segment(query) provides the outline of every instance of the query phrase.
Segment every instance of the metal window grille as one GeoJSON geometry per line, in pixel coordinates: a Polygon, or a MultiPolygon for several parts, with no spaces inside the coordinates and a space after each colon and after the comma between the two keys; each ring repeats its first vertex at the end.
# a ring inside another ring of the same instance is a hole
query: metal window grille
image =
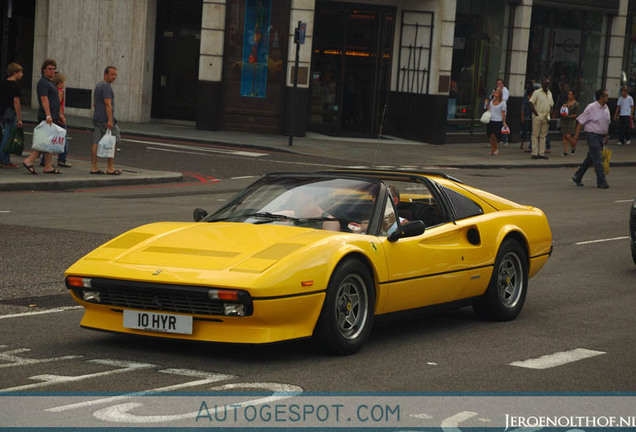
{"type": "Polygon", "coordinates": [[[431,55],[431,46],[433,34],[433,12],[411,11],[403,11],[400,32],[400,44],[398,56],[398,71],[397,90],[401,92],[421,94],[428,94],[429,90],[431,55]]]}

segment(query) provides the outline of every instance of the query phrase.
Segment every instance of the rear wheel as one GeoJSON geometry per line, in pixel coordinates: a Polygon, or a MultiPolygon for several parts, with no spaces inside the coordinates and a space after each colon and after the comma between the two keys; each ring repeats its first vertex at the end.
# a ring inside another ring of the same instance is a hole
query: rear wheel
{"type": "Polygon", "coordinates": [[[493,320],[506,321],[516,318],[522,309],[526,298],[528,279],[528,267],[525,249],[516,240],[508,239],[502,243],[498,253],[489,286],[486,292],[473,306],[474,310],[480,317],[493,320]]]}
{"type": "Polygon", "coordinates": [[[364,344],[370,333],[374,318],[375,292],[373,286],[373,280],[367,267],[360,261],[353,259],[349,259],[339,264],[331,276],[321,314],[316,327],[315,335],[322,345],[328,352],[341,355],[346,355],[354,353],[364,344]]]}

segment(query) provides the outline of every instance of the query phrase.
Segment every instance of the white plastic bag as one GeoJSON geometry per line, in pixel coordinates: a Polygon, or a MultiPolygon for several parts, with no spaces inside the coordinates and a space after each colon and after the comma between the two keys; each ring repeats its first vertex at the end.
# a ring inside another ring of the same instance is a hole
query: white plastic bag
{"type": "Polygon", "coordinates": [[[114,158],[116,142],[116,136],[112,135],[111,129],[107,129],[106,133],[103,136],[98,143],[97,156],[107,158],[114,158]]]}
{"type": "Polygon", "coordinates": [[[63,153],[65,148],[66,133],[65,129],[53,123],[50,125],[43,121],[34,128],[32,150],[56,154],[63,153]]]}

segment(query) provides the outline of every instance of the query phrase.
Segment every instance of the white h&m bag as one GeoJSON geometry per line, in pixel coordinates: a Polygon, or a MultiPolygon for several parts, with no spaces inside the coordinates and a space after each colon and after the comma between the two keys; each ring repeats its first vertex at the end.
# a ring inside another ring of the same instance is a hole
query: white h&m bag
{"type": "Polygon", "coordinates": [[[32,150],[49,153],[54,153],[56,154],[63,153],[65,148],[66,134],[66,130],[53,122],[50,126],[43,120],[41,123],[34,128],[32,150]]]}

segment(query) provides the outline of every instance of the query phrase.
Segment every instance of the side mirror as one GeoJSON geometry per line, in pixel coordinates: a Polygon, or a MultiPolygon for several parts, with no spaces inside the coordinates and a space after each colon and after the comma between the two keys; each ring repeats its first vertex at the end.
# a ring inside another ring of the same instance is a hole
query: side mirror
{"type": "Polygon", "coordinates": [[[400,228],[387,237],[389,242],[395,242],[401,238],[413,237],[420,235],[424,233],[426,228],[424,222],[420,220],[415,220],[400,226],[400,228]]]}
{"type": "Polygon", "coordinates": [[[200,208],[196,208],[193,212],[193,218],[195,222],[198,222],[205,218],[208,214],[206,210],[200,208]]]}

